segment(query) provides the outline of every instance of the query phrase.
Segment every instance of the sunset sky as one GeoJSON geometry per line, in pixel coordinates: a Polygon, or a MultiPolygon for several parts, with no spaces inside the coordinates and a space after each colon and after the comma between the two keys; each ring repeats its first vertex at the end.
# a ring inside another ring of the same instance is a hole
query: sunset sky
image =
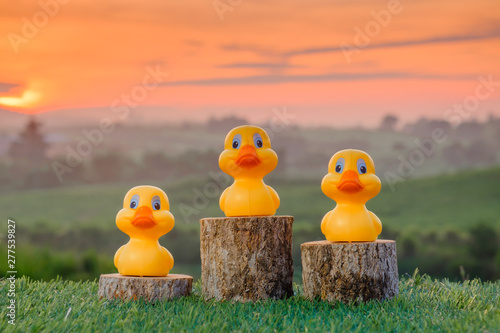
{"type": "MultiPolygon", "coordinates": [[[[286,107],[297,114],[299,121],[307,124],[374,125],[385,114],[392,113],[407,121],[423,116],[441,118],[447,109],[474,94],[482,76],[500,83],[500,0],[415,0],[411,1],[287,0],[270,1],[258,0],[112,0],[62,0],[20,1],[0,0],[0,109],[32,114],[60,110],[72,110],[75,114],[107,109],[125,93],[138,92],[144,79],[153,68],[168,73],[159,86],[149,91],[137,108],[163,108],[172,120],[199,119],[230,114],[242,115],[255,122],[264,119],[272,108],[286,107]],[[347,57],[344,49],[356,46],[360,46],[347,57]]],[[[490,112],[500,116],[500,87],[498,83],[489,96],[480,102],[473,114],[484,119],[490,112]]]]}

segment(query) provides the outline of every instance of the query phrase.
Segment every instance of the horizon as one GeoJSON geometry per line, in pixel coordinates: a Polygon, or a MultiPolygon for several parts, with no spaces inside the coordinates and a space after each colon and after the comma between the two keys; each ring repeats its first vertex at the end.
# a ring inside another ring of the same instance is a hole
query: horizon
{"type": "MultiPolygon", "coordinates": [[[[190,126],[198,126],[203,127],[207,126],[212,122],[221,122],[229,120],[240,120],[242,124],[249,124],[266,127],[271,119],[277,114],[284,112],[290,116],[286,121],[288,126],[304,129],[317,129],[328,128],[336,130],[362,130],[375,131],[380,130],[385,131],[381,128],[384,118],[391,116],[395,116],[396,120],[392,131],[399,132],[403,132],[413,125],[422,121],[427,122],[444,122],[450,125],[453,130],[463,124],[475,123],[483,126],[493,119],[500,120],[500,116],[492,113],[487,114],[483,117],[472,116],[455,123],[450,119],[440,117],[424,116],[414,119],[401,119],[393,113],[388,113],[381,116],[378,121],[367,124],[342,124],[338,125],[329,123],[318,124],[308,123],[303,123],[296,121],[296,114],[291,114],[285,110],[273,109],[274,114],[261,121],[252,121],[245,117],[245,114],[224,114],[220,115],[208,114],[204,119],[194,118],[190,118],[180,119],[176,121],[155,121],[140,119],[138,122],[135,118],[122,121],[117,119],[112,122],[115,124],[119,124],[125,127],[131,127],[144,128],[190,126]]],[[[82,128],[97,126],[99,121],[96,117],[89,117],[84,120],[77,118],[64,119],[60,120],[58,114],[51,117],[51,113],[57,113],[62,110],[57,110],[34,114],[28,114],[7,110],[0,109],[0,117],[4,111],[12,114],[16,114],[24,118],[26,122],[18,122],[17,116],[14,121],[5,121],[0,124],[0,130],[4,131],[3,134],[12,133],[10,134],[18,133],[24,128],[31,118],[40,124],[43,131],[56,131],[60,129],[82,128]]]]}

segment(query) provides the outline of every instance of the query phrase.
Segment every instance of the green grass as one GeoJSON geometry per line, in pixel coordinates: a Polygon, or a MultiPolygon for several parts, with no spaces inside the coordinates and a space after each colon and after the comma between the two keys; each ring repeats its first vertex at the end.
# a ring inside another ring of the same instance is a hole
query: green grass
{"type": "Polygon", "coordinates": [[[7,292],[7,280],[1,280],[0,316],[4,319],[0,323],[0,332],[47,332],[92,331],[107,332],[111,331],[128,332],[144,331],[203,332],[232,332],[236,331],[253,332],[342,332],[346,331],[361,332],[427,332],[431,331],[450,332],[498,332],[500,327],[500,281],[492,283],[483,283],[478,280],[466,281],[462,283],[452,283],[446,280],[433,280],[426,276],[415,275],[400,281],[400,294],[396,299],[383,302],[371,301],[365,304],[333,304],[317,301],[308,301],[301,296],[300,286],[296,286],[296,296],[284,301],[269,301],[243,304],[239,303],[204,301],[200,296],[200,284],[195,284],[192,296],[162,303],[150,304],[140,301],[127,302],[99,300],[97,296],[98,282],[72,282],[61,280],[42,282],[21,278],[17,282],[17,313],[16,326],[9,325],[6,320],[7,292]]]}

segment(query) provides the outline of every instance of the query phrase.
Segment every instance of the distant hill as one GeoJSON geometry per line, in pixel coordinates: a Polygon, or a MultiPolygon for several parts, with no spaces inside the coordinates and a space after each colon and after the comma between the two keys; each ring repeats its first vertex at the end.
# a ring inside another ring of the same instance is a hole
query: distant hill
{"type": "MultiPolygon", "coordinates": [[[[63,109],[44,112],[36,114],[35,117],[43,124],[45,129],[50,130],[65,128],[86,127],[97,127],[102,119],[108,119],[114,122],[129,126],[154,126],[163,125],[170,126],[175,125],[180,126],[184,124],[201,124],[208,122],[218,125],[221,119],[233,119],[232,116],[223,117],[218,120],[212,115],[217,114],[221,114],[221,110],[207,110],[195,120],[186,120],[186,114],[190,112],[192,113],[197,111],[184,110],[172,107],[147,106],[127,107],[122,104],[120,104],[113,108],[110,103],[110,106],[69,109],[63,109]]],[[[0,130],[13,129],[21,129],[28,116],[23,114],[0,109],[0,130]]],[[[231,109],[222,111],[222,114],[231,115],[231,109]]],[[[233,118],[238,121],[240,119],[235,117],[233,118]]]]}
{"type": "MultiPolygon", "coordinates": [[[[105,118],[128,125],[137,125],[146,126],[157,125],[163,123],[167,124],[174,120],[181,123],[182,113],[170,108],[162,107],[143,107],[131,108],[123,119],[118,117],[125,115],[125,111],[114,112],[111,107],[81,108],[83,109],[64,109],[45,112],[34,115],[43,125],[46,130],[51,130],[65,128],[72,128],[77,127],[81,128],[88,127],[98,127],[100,121],[105,118]]],[[[20,130],[24,125],[29,115],[19,113],[6,110],[0,109],[0,130],[20,130]]]]}
{"type": "Polygon", "coordinates": [[[14,134],[20,131],[25,125],[29,117],[28,115],[11,111],[6,110],[4,109],[0,109],[0,132],[5,133],[14,134]]]}

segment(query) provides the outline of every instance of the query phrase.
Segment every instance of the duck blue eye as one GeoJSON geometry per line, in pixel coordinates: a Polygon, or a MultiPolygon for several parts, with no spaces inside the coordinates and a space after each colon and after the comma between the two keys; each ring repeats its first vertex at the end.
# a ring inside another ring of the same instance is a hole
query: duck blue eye
{"type": "Polygon", "coordinates": [[[357,162],[357,167],[359,174],[365,174],[367,172],[367,168],[366,163],[361,157],[357,162]]]}
{"type": "Polygon", "coordinates": [[[255,147],[260,148],[262,148],[263,144],[263,141],[261,135],[257,133],[255,133],[253,137],[254,141],[254,143],[255,147]]]}
{"type": "Polygon", "coordinates": [[[342,172],[344,168],[345,162],[344,158],[340,158],[337,162],[335,168],[335,172],[339,173],[343,173],[342,172]]]}
{"type": "Polygon", "coordinates": [[[232,148],[237,149],[239,149],[241,145],[241,142],[242,138],[240,134],[236,134],[233,139],[232,144],[232,148]]]}
{"type": "Polygon", "coordinates": [[[159,197],[158,196],[154,196],[152,199],[152,204],[153,210],[160,210],[161,208],[161,202],[159,197]]]}
{"type": "Polygon", "coordinates": [[[136,209],[139,203],[139,195],[135,194],[137,195],[133,195],[130,202],[130,208],[132,209],[136,209]]]}

